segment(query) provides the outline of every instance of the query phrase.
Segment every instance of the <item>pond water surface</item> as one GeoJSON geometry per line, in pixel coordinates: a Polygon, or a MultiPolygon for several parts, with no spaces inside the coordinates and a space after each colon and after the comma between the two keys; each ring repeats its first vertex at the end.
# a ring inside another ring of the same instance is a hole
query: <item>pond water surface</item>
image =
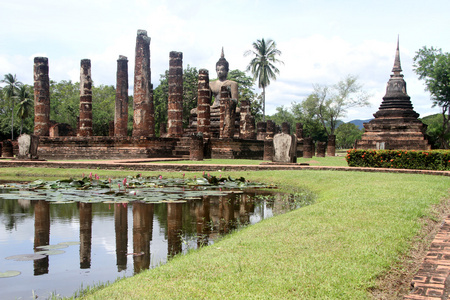
{"type": "Polygon", "coordinates": [[[118,203],[53,202],[44,200],[10,199],[0,199],[0,273],[12,270],[20,272],[17,276],[0,278],[0,299],[32,299],[33,295],[45,299],[52,295],[70,296],[82,287],[133,275],[145,269],[152,268],[164,263],[173,255],[211,243],[222,235],[233,230],[242,225],[253,224],[271,216],[285,212],[309,202],[299,201],[290,195],[258,190],[245,190],[218,196],[208,195],[186,201],[151,203],[138,201],[118,203]],[[29,260],[32,254],[45,251],[41,259],[29,260]]]}

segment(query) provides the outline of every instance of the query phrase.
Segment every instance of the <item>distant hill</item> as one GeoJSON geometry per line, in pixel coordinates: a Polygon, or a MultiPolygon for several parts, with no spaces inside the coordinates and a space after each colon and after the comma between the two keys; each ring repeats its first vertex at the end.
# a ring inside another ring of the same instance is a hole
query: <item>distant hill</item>
{"type": "Polygon", "coordinates": [[[373,119],[372,117],[372,119],[360,120],[358,119],[347,122],[350,123],[355,124],[359,129],[363,129],[363,123],[367,123],[373,119]]]}

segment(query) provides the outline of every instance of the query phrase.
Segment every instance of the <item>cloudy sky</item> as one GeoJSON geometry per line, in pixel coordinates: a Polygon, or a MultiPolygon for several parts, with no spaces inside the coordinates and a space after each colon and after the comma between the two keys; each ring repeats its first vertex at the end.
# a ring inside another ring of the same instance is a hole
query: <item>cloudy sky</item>
{"type": "Polygon", "coordinates": [[[267,89],[266,104],[267,114],[273,114],[277,106],[283,105],[287,108],[293,102],[301,102],[312,90],[312,84],[333,84],[349,74],[357,75],[365,90],[371,94],[371,107],[352,109],[343,120],[368,119],[378,110],[393,66],[397,37],[400,36],[400,56],[408,91],[416,111],[423,116],[438,112],[438,108],[431,108],[431,102],[423,84],[413,72],[413,58],[417,50],[424,46],[441,48],[446,52],[450,52],[449,25],[450,0],[419,1],[415,0],[285,0],[281,1],[265,0],[129,0],[125,1],[109,0],[0,0],[0,76],[9,73],[16,74],[19,80],[28,84],[33,84],[33,58],[37,56],[49,57],[50,79],[57,81],[66,80],[79,81],[80,59],[89,58],[92,62],[92,76],[95,84],[115,85],[116,62],[120,54],[129,58],[129,83],[133,84],[135,38],[138,29],[146,29],[151,39],[151,55],[152,83],[157,87],[160,76],[168,67],[169,51],[183,51],[183,66],[209,69],[211,79],[216,77],[214,69],[222,47],[231,69],[245,70],[250,58],[242,55],[256,39],[274,39],[282,53],[279,77],[267,89]]]}

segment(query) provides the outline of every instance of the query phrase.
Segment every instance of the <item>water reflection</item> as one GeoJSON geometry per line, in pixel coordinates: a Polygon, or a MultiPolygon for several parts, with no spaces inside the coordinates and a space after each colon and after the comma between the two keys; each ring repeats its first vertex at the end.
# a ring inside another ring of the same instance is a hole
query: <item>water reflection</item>
{"type": "Polygon", "coordinates": [[[22,291],[6,287],[6,291],[2,290],[6,298],[29,297],[31,289],[42,294],[56,292],[63,296],[69,296],[80,287],[106,281],[112,281],[119,277],[130,276],[163,263],[169,258],[190,249],[210,244],[219,236],[228,233],[242,225],[255,223],[274,214],[283,213],[302,203],[290,195],[275,194],[268,198],[263,195],[262,199],[254,198],[256,194],[273,194],[269,192],[252,191],[244,193],[238,192],[223,196],[207,196],[182,202],[171,202],[155,204],[134,202],[130,203],[82,203],[54,204],[42,200],[36,201],[12,200],[0,199],[0,222],[3,226],[0,230],[0,259],[13,255],[30,253],[39,251],[38,247],[70,241],[79,241],[79,246],[69,246],[63,254],[46,256],[45,258],[33,261],[34,273],[30,275],[26,266],[30,263],[5,260],[7,264],[0,271],[9,270],[19,270],[23,274],[14,278],[0,279],[8,281],[13,285],[20,282],[23,287],[22,291]],[[33,240],[29,227],[34,227],[34,243],[30,244],[33,240]],[[70,264],[79,260],[79,266],[70,264]],[[127,238],[132,233],[132,239],[127,238]]]}

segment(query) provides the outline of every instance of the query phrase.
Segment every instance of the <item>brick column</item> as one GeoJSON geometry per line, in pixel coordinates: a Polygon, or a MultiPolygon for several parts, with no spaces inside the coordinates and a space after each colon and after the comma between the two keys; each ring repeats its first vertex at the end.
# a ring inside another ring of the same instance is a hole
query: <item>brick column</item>
{"type": "Polygon", "coordinates": [[[250,106],[250,101],[248,100],[241,100],[240,115],[240,128],[239,137],[242,139],[252,139],[252,140],[256,139],[255,125],[255,121],[253,116],[251,115],[250,106]]]}
{"type": "Polygon", "coordinates": [[[233,138],[235,129],[235,116],[236,104],[235,100],[231,99],[229,89],[225,86],[221,86],[220,105],[220,138],[233,138]]]}
{"type": "Polygon", "coordinates": [[[209,74],[208,70],[204,69],[199,69],[198,90],[198,94],[197,117],[197,131],[203,133],[204,138],[210,138],[210,109],[211,95],[209,85],[209,74]]]}
{"type": "Polygon", "coordinates": [[[266,133],[266,138],[268,137],[273,139],[273,138],[275,134],[275,124],[272,120],[268,120],[267,122],[266,133]]]}
{"type": "Polygon", "coordinates": [[[120,55],[117,61],[116,87],[115,109],[114,132],[114,136],[127,136],[128,112],[128,62],[127,57],[120,55]]]}
{"type": "Polygon", "coordinates": [[[283,122],[282,125],[282,133],[290,135],[291,128],[290,127],[290,123],[286,122],[283,122]]]}
{"type": "Polygon", "coordinates": [[[88,59],[81,60],[80,79],[80,94],[79,127],[77,132],[77,136],[93,136],[92,119],[92,90],[91,67],[91,61],[88,59]]]}
{"type": "Polygon", "coordinates": [[[299,139],[303,139],[303,124],[301,123],[296,123],[296,137],[299,139]]]}
{"type": "Polygon", "coordinates": [[[273,140],[272,138],[268,138],[264,140],[264,149],[263,160],[268,161],[272,161],[274,156],[274,149],[273,140]]]}
{"type": "Polygon", "coordinates": [[[168,84],[168,127],[167,129],[169,137],[181,137],[183,132],[182,120],[183,116],[183,79],[182,58],[183,56],[181,52],[170,51],[169,73],[168,84]]]}
{"type": "Polygon", "coordinates": [[[38,136],[49,136],[50,118],[50,103],[49,80],[49,73],[48,58],[44,57],[35,57],[34,60],[34,107],[35,111],[34,130],[34,134],[38,136]]]}
{"type": "Polygon", "coordinates": [[[190,160],[195,161],[202,161],[204,157],[203,144],[203,136],[200,132],[200,134],[195,134],[190,137],[190,160]]]}
{"type": "Polygon", "coordinates": [[[336,136],[334,135],[330,135],[329,137],[328,135],[327,152],[327,156],[335,156],[335,152],[336,148],[335,146],[336,136]]]}
{"type": "Polygon", "coordinates": [[[319,157],[325,157],[326,147],[326,143],[324,142],[317,142],[317,151],[316,156],[319,157]]]}
{"type": "Polygon", "coordinates": [[[138,30],[136,39],[135,58],[134,90],[134,119],[132,136],[136,137],[145,136],[154,137],[154,117],[153,94],[151,82],[150,55],[150,40],[145,30],[138,30]]]}
{"type": "Polygon", "coordinates": [[[266,135],[267,123],[265,122],[258,122],[257,125],[257,140],[264,140],[266,135]]]}
{"type": "Polygon", "coordinates": [[[303,150],[303,158],[312,158],[314,154],[313,146],[313,142],[311,137],[306,137],[305,139],[304,137],[303,150]]]}

